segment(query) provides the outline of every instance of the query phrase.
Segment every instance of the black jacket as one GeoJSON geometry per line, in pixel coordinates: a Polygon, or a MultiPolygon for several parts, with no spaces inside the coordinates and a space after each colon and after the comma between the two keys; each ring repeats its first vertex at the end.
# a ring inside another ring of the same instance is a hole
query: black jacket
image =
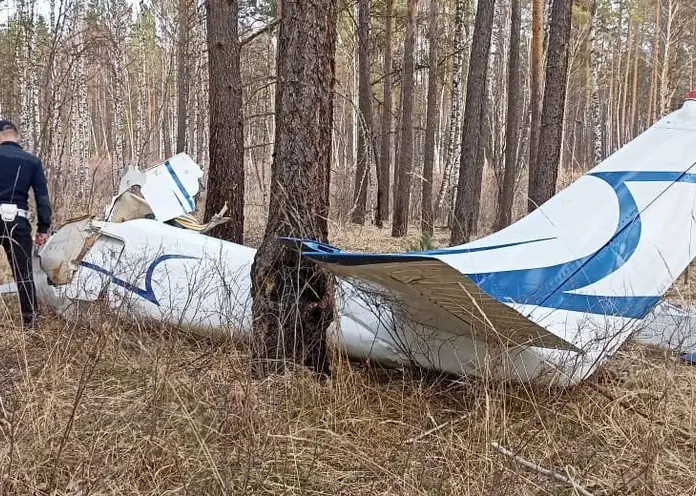
{"type": "Polygon", "coordinates": [[[47,233],[51,223],[52,210],[46,178],[41,160],[33,154],[27,152],[17,143],[7,141],[0,143],[0,203],[8,203],[15,204],[21,209],[28,210],[29,188],[33,189],[37,205],[38,233],[47,233]]]}

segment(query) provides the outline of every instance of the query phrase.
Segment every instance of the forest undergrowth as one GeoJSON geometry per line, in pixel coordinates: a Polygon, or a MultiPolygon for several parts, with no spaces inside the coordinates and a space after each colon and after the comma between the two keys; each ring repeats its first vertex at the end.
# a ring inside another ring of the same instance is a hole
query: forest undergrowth
{"type": "MultiPolygon", "coordinates": [[[[69,324],[48,314],[39,336],[27,336],[15,325],[16,301],[5,296],[0,341],[0,494],[62,495],[309,494],[578,495],[683,495],[696,493],[696,418],[696,369],[661,350],[629,343],[588,381],[565,391],[505,385],[483,380],[437,376],[413,370],[384,370],[374,365],[350,363],[336,356],[334,377],[322,383],[302,369],[264,380],[252,379],[246,353],[229,342],[202,340],[177,329],[120,321],[95,310],[80,324],[69,324]],[[575,488],[532,470],[500,452],[498,446],[576,483],[575,488]]],[[[349,249],[404,250],[418,240],[417,232],[398,241],[372,227],[345,227],[333,230],[332,242],[349,249]]],[[[435,243],[446,243],[445,231],[435,235],[435,243]]],[[[677,287],[683,295],[687,289],[682,280],[677,287]]]]}

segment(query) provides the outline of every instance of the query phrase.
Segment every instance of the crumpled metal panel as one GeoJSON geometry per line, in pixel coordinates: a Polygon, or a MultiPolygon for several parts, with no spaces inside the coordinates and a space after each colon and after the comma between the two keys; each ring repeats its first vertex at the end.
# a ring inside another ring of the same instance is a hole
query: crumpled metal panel
{"type": "Polygon", "coordinates": [[[135,219],[146,218],[153,215],[153,213],[147,202],[142,198],[133,193],[127,191],[114,199],[109,213],[107,219],[110,222],[120,223],[135,219]]]}
{"type": "MultiPolygon", "coordinates": [[[[186,153],[179,153],[162,163],[143,171],[133,167],[129,168],[123,176],[119,186],[118,196],[122,195],[135,186],[139,186],[140,192],[154,215],[155,219],[161,222],[166,222],[182,215],[188,214],[196,210],[195,198],[200,190],[203,171],[186,153]]],[[[110,218],[112,212],[108,210],[106,218],[110,218]]],[[[113,209],[116,198],[109,209],[113,209]]]]}
{"type": "Polygon", "coordinates": [[[56,285],[70,284],[75,273],[79,269],[81,261],[96,239],[98,235],[91,227],[92,216],[86,216],[69,222],[49,238],[47,242],[38,253],[41,268],[47,275],[50,283],[56,285]]]}

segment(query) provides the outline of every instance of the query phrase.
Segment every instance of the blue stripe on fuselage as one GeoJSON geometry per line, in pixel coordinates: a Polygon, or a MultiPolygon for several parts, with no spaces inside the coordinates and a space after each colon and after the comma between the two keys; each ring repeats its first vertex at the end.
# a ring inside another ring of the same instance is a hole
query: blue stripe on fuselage
{"type": "Polygon", "coordinates": [[[171,165],[169,161],[165,161],[165,165],[167,169],[174,181],[180,191],[184,197],[187,201],[191,210],[195,210],[195,204],[193,200],[181,181],[176,172],[171,165]]]}
{"type": "Polygon", "coordinates": [[[112,272],[105,269],[95,264],[83,261],[79,265],[110,277],[113,283],[126,289],[149,301],[157,306],[161,306],[154,292],[152,285],[152,278],[156,267],[167,260],[178,259],[197,259],[194,257],[179,255],[175,255],[162,255],[151,262],[148,267],[145,276],[145,288],[140,288],[122,279],[115,277],[112,272]]]}

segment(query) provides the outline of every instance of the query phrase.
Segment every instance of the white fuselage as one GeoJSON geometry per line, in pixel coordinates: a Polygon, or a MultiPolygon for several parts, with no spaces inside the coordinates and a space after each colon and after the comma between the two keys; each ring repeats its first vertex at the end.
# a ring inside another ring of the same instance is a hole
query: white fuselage
{"type": "MultiPolygon", "coordinates": [[[[138,219],[119,223],[83,220],[64,226],[53,235],[35,260],[35,278],[40,304],[50,307],[66,319],[74,319],[100,297],[115,314],[133,320],[141,319],[189,329],[203,336],[223,336],[244,342],[252,331],[251,286],[250,269],[257,250],[148,219],[138,219]],[[50,285],[46,273],[59,263],[61,254],[76,253],[75,241],[84,242],[75,232],[91,232],[90,225],[99,233],[67,284],[50,285]],[[59,255],[49,258],[48,252],[59,255]]],[[[479,342],[466,335],[459,335],[416,324],[400,315],[398,305],[379,303],[382,298],[339,278],[336,293],[338,318],[329,331],[328,342],[356,360],[373,360],[391,366],[413,365],[454,374],[492,375],[499,379],[528,381],[541,378],[542,374],[551,372],[556,381],[569,382],[568,378],[543,361],[533,349],[521,347],[505,350],[479,342]]]]}

